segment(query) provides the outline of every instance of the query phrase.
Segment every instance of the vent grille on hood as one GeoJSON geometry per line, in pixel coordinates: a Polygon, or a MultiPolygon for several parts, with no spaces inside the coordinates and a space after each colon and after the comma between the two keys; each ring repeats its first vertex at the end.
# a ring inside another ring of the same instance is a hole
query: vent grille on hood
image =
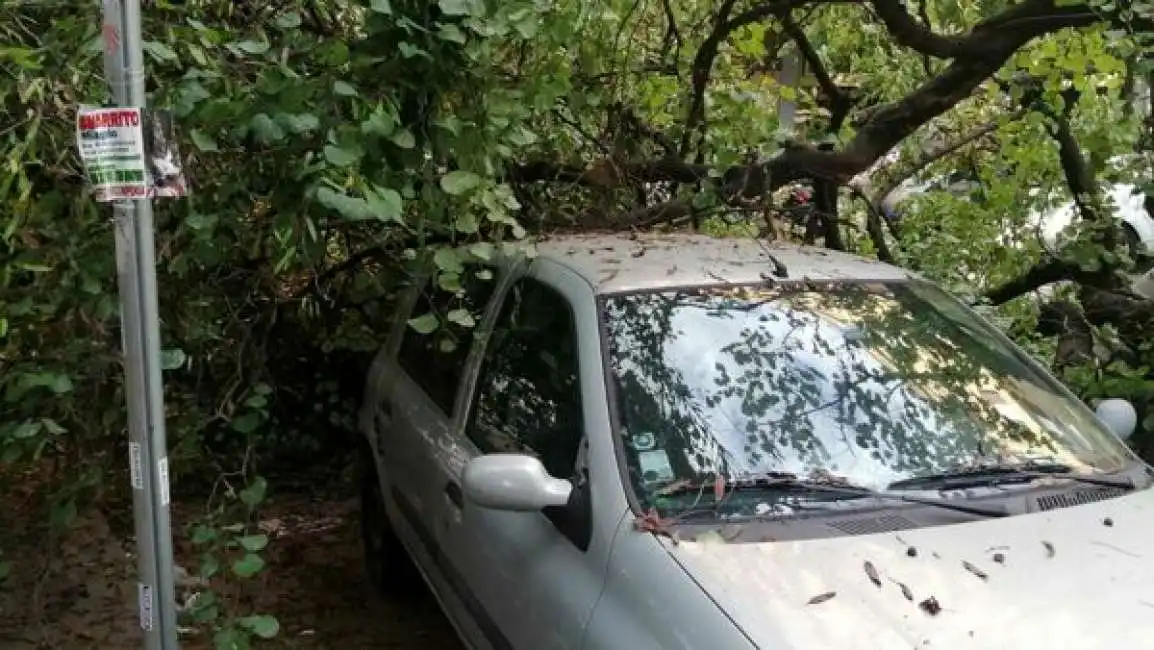
{"type": "Polygon", "coordinates": [[[859,535],[912,529],[918,525],[904,517],[893,515],[886,516],[863,518],[835,521],[828,523],[829,526],[845,533],[853,535],[859,535]]]}
{"type": "Polygon", "coordinates": [[[1037,505],[1039,509],[1044,511],[1059,508],[1071,507],[1101,501],[1123,495],[1128,491],[1123,488],[1105,487],[1053,494],[1037,498],[1037,505]]]}

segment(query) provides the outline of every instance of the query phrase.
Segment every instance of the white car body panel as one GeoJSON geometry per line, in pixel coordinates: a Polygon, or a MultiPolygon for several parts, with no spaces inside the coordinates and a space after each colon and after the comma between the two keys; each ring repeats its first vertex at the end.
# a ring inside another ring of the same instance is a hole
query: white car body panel
{"type": "Polygon", "coordinates": [[[1014,517],[888,533],[801,541],[734,544],[682,542],[667,548],[752,637],[760,648],[885,650],[916,647],[985,650],[1108,650],[1149,647],[1154,634],[1154,565],[1144,558],[1154,527],[1154,493],[1148,490],[1102,502],[1014,517]],[[932,595],[942,608],[936,616],[921,610],[918,604],[932,595]],[[876,587],[863,567],[868,560],[876,569],[882,584],[876,587]],[[824,602],[809,604],[816,596],[835,593],[824,602]],[[989,578],[983,579],[965,567],[967,562],[989,578]],[[904,595],[902,585],[909,589],[912,601],[904,595]],[[1002,564],[993,559],[994,553],[1002,554],[1002,564]]]}

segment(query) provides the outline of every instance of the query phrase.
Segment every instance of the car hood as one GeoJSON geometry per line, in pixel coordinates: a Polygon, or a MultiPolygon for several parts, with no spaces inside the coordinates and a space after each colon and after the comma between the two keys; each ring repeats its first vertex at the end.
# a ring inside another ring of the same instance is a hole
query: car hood
{"type": "Polygon", "coordinates": [[[717,541],[662,541],[670,554],[762,650],[890,650],[906,648],[1049,650],[1056,648],[1090,650],[1146,647],[1154,637],[1154,506],[1154,490],[1146,490],[1103,502],[1026,515],[890,533],[785,542],[727,543],[721,535],[707,536],[717,541]]]}

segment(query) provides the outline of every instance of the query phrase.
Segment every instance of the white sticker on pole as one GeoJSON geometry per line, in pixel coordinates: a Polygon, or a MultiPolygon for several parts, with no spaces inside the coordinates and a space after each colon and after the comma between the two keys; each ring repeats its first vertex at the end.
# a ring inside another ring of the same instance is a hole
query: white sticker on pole
{"type": "Polygon", "coordinates": [[[129,442],[130,464],[130,479],[133,490],[143,490],[143,482],[141,450],[140,443],[134,442],[129,442]]]}
{"type": "Polygon", "coordinates": [[[127,199],[144,198],[148,196],[148,177],[146,165],[141,110],[137,108],[80,108],[77,115],[77,139],[79,152],[93,196],[97,201],[106,202],[127,199]]]}
{"type": "Polygon", "coordinates": [[[168,462],[167,457],[159,459],[157,469],[160,494],[160,506],[168,506],[170,502],[170,490],[169,479],[168,462]]]}
{"type": "Polygon", "coordinates": [[[143,583],[138,583],[139,619],[141,628],[146,631],[151,631],[153,628],[153,593],[151,585],[143,583]]]}

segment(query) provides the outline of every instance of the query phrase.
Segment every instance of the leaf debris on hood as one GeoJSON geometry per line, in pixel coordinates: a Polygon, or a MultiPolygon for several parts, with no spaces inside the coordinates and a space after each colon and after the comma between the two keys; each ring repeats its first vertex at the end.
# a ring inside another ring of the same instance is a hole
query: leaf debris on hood
{"type": "Polygon", "coordinates": [[[1047,554],[1047,558],[1052,558],[1056,555],[1056,551],[1054,545],[1048,541],[1043,540],[1041,544],[1045,547],[1047,554]]]}
{"type": "Polygon", "coordinates": [[[974,575],[983,580],[988,580],[989,576],[983,571],[971,563],[963,560],[962,564],[965,569],[974,575]]]}
{"type": "Polygon", "coordinates": [[[932,616],[935,616],[941,612],[942,607],[935,597],[931,596],[919,603],[919,608],[923,611],[932,616]]]}
{"type": "Polygon", "coordinates": [[[838,593],[834,591],[829,591],[815,596],[807,601],[807,605],[815,605],[823,603],[834,598],[838,593]]]}
{"type": "Polygon", "coordinates": [[[667,537],[677,544],[678,540],[671,526],[674,520],[662,518],[654,507],[641,517],[634,520],[634,529],[640,532],[646,532],[667,537]]]}
{"type": "Polygon", "coordinates": [[[900,589],[904,597],[913,603],[914,597],[912,590],[905,584],[896,580],[892,580],[900,589]]]}
{"type": "Polygon", "coordinates": [[[866,574],[872,583],[873,582],[879,588],[883,585],[877,570],[871,562],[868,560],[864,562],[864,569],[866,574]]]}

